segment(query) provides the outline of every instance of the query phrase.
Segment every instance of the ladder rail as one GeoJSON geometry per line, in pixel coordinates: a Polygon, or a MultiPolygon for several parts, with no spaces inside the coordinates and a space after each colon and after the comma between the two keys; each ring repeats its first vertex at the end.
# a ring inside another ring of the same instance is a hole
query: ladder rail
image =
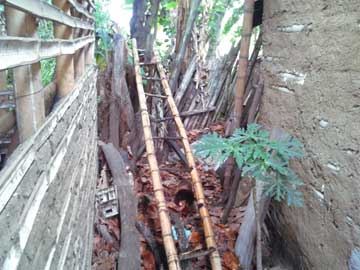
{"type": "Polygon", "coordinates": [[[213,249],[214,251],[210,253],[210,259],[212,270],[220,270],[222,269],[220,256],[217,249],[216,245],[214,232],[213,232],[211,219],[207,208],[206,206],[206,202],[202,184],[196,166],[195,160],[191,149],[186,130],[182,121],[174,99],[168,82],[165,73],[164,69],[159,59],[160,59],[158,54],[159,53],[155,52],[155,59],[156,65],[161,81],[170,108],[179,134],[181,138],[184,148],[187,161],[190,168],[190,173],[195,194],[200,214],[203,224],[205,237],[205,241],[208,249],[213,249]]]}
{"type": "Polygon", "coordinates": [[[132,38],[134,63],[137,89],[139,101],[142,123],[144,132],[144,138],[146,146],[147,156],[151,172],[154,194],[157,202],[157,206],[159,214],[161,226],[161,230],[169,268],[169,270],[180,270],[180,263],[175,244],[172,234],[170,218],[169,216],[167,207],[159,169],[155,153],[155,149],[150,124],[150,118],[147,109],[145,92],[144,91],[142,79],[140,71],[140,63],[136,40],[132,38]]]}

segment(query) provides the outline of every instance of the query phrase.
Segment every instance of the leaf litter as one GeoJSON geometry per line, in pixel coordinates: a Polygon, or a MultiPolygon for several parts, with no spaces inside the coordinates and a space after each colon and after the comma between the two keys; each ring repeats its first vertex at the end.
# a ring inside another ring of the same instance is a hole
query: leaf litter
{"type": "MultiPolygon", "coordinates": [[[[197,169],[202,182],[209,212],[212,222],[218,249],[222,260],[222,265],[224,270],[234,270],[239,269],[239,262],[234,252],[235,244],[239,229],[245,213],[245,206],[241,206],[232,210],[227,224],[221,224],[221,218],[223,206],[219,204],[222,189],[220,180],[216,172],[212,170],[203,162],[197,162],[197,169]]],[[[203,230],[201,220],[193,200],[189,197],[191,192],[185,192],[175,201],[180,186],[186,183],[191,183],[191,179],[190,175],[180,161],[171,161],[159,165],[166,199],[169,211],[176,214],[179,218],[185,229],[189,231],[190,235],[188,239],[188,251],[206,249],[203,230]]],[[[135,176],[135,189],[138,199],[138,220],[144,223],[152,232],[159,247],[163,247],[160,222],[153,192],[149,166],[145,154],[136,164],[137,170],[135,176]]],[[[116,258],[119,244],[115,245],[106,241],[102,235],[97,231],[95,223],[94,230],[93,253],[92,270],[116,270],[116,258]]],[[[141,245],[140,251],[143,270],[156,270],[155,256],[140,233],[141,245]]],[[[218,123],[201,130],[192,130],[188,132],[190,144],[197,140],[203,135],[210,132],[215,132],[223,136],[224,133],[224,124],[218,123]]],[[[110,235],[112,235],[116,241],[120,241],[120,223],[118,218],[102,219],[98,214],[96,219],[98,223],[105,225],[110,235]]],[[[203,256],[190,260],[193,269],[205,270],[211,269],[207,257],[203,256]]],[[[162,260],[166,260],[165,254],[162,252],[162,260]]],[[[179,239],[175,242],[178,246],[179,239]]]]}

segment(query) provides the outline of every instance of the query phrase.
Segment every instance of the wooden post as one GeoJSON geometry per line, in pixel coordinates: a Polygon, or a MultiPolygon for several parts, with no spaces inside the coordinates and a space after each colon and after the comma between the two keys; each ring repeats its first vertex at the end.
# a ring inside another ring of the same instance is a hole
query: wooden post
{"type": "Polygon", "coordinates": [[[167,258],[169,270],[180,270],[179,260],[174,240],[172,236],[171,225],[165,198],[163,187],[161,181],[160,173],[155,153],[155,149],[151,129],[149,115],[147,109],[146,99],[143,86],[142,79],[140,72],[139,56],[138,55],[136,38],[134,38],[132,42],[133,46],[133,50],[135,70],[140,109],[144,134],[144,138],[146,146],[147,156],[151,172],[152,182],[160,219],[162,235],[167,258]]]}
{"type": "MultiPolygon", "coordinates": [[[[78,80],[83,74],[85,70],[85,54],[86,50],[85,48],[81,48],[75,52],[74,58],[75,80],[78,80]]],[[[79,30],[76,36],[79,38],[82,37],[82,33],[86,30],[78,29],[79,30]]]]}
{"type": "Polygon", "coordinates": [[[192,153],[190,145],[184,125],[182,121],[179,113],[168,82],[166,78],[165,72],[160,62],[159,57],[157,53],[155,53],[155,60],[157,63],[157,69],[159,73],[164,91],[166,95],[172,114],[183,144],[187,161],[190,168],[192,172],[190,172],[197,202],[199,209],[200,215],[202,219],[204,230],[206,244],[208,249],[215,249],[210,255],[210,259],[212,270],[220,270],[222,269],[220,257],[216,247],[215,236],[212,228],[212,224],[208,210],[207,210],[205,197],[201,181],[197,171],[196,166],[195,160],[192,153]]]}
{"type": "MultiPolygon", "coordinates": [[[[45,118],[44,99],[42,90],[41,73],[41,67],[39,62],[34,64],[18,67],[13,69],[14,75],[14,83],[16,103],[16,116],[20,142],[24,141],[36,131],[43,123],[45,118]]],[[[11,36],[34,37],[36,34],[37,23],[35,18],[25,13],[6,6],[7,33],[11,36]]]]}
{"type": "Polygon", "coordinates": [[[86,66],[91,65],[95,64],[94,63],[94,52],[95,44],[93,43],[88,44],[85,48],[85,64],[86,66]]]}
{"type": "Polygon", "coordinates": [[[0,74],[0,91],[3,90],[5,90],[7,85],[7,75],[6,71],[1,71],[0,74]]]}
{"type": "MultiPolygon", "coordinates": [[[[57,94],[59,97],[63,97],[67,95],[73,88],[75,84],[74,59],[74,55],[63,55],[57,57],[56,64],[56,72],[57,90],[57,94]]],[[[73,29],[70,27],[56,23],[54,23],[54,37],[58,39],[73,39],[73,29]]],[[[65,0],[53,0],[53,5],[56,6],[64,12],[70,15],[70,4],[65,0]]]]}

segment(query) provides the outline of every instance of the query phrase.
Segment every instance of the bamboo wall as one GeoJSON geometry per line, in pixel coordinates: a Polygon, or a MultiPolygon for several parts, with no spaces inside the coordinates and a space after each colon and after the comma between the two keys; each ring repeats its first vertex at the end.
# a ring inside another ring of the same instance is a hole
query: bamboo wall
{"type": "Polygon", "coordinates": [[[0,82],[0,104],[4,105],[0,111],[0,150],[4,152],[14,141],[12,134],[18,134],[20,143],[10,156],[8,151],[6,163],[0,172],[0,257],[0,269],[91,269],[92,234],[94,195],[97,173],[97,128],[96,69],[93,64],[94,36],[94,20],[91,14],[94,9],[94,4],[88,1],[64,0],[54,0],[52,4],[36,0],[6,0],[0,2],[5,5],[6,24],[7,36],[0,36],[0,79],[11,73],[13,74],[13,85],[10,89],[0,82]],[[56,57],[56,69],[54,81],[48,85],[42,85],[41,78],[40,60],[56,57]],[[54,40],[39,40],[36,30],[39,18],[54,21],[54,40]],[[5,106],[13,101],[12,110],[5,106]],[[14,99],[5,99],[6,95],[14,99]],[[3,139],[9,138],[10,142],[3,139]]]}

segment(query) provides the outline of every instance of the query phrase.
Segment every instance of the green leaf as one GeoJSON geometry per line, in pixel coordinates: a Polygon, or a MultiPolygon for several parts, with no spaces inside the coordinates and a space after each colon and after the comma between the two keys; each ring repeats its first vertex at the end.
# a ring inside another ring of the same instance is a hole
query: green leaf
{"type": "Polygon", "coordinates": [[[234,151],[233,154],[236,162],[239,168],[242,168],[244,163],[244,159],[243,156],[240,151],[234,151]]]}
{"type": "Polygon", "coordinates": [[[303,184],[289,166],[290,159],[302,156],[300,143],[289,135],[289,139],[280,141],[272,140],[269,137],[270,133],[266,130],[262,129],[260,125],[252,124],[245,128],[236,129],[231,138],[223,138],[217,134],[210,134],[203,136],[196,146],[196,154],[205,157],[210,157],[217,164],[223,163],[228,157],[232,156],[235,160],[239,168],[242,168],[242,176],[246,175],[258,181],[265,182],[264,193],[278,201],[287,200],[288,204],[300,206],[302,193],[296,189],[303,184]]]}
{"type": "Polygon", "coordinates": [[[167,9],[176,9],[177,8],[177,4],[176,1],[173,1],[168,3],[165,5],[166,10],[167,9]]]}

